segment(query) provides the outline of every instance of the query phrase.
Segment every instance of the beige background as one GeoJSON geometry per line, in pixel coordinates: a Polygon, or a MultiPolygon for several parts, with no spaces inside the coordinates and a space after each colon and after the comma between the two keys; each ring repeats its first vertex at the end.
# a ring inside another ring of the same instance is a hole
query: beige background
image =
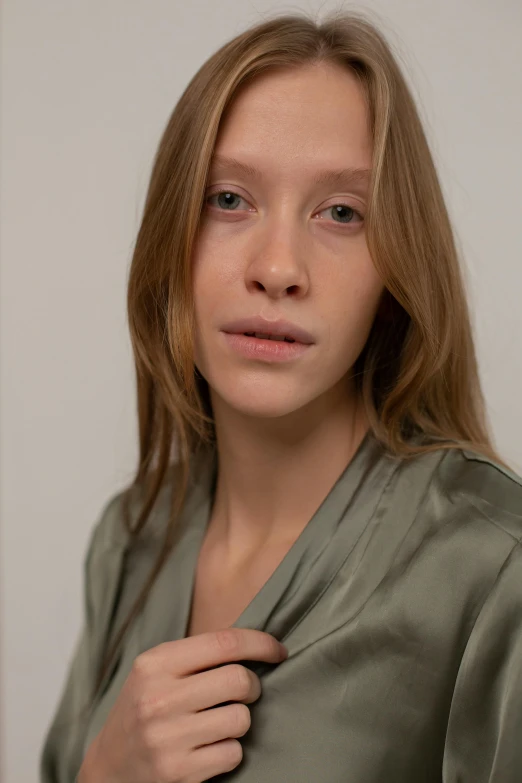
{"type": "MultiPolygon", "coordinates": [[[[1,277],[1,598],[2,780],[8,783],[36,783],[39,748],[58,698],[82,616],[82,566],[87,537],[106,500],[130,478],[137,455],[134,382],[125,312],[126,278],[152,158],[160,134],[178,96],[199,66],[221,43],[276,8],[328,11],[343,4],[222,0],[84,0],[5,0],[2,7],[0,225],[1,277]]],[[[483,379],[499,448],[522,473],[522,305],[522,107],[521,0],[383,0],[359,5],[377,9],[392,41],[401,48],[403,62],[418,95],[466,261],[483,379]]]]}

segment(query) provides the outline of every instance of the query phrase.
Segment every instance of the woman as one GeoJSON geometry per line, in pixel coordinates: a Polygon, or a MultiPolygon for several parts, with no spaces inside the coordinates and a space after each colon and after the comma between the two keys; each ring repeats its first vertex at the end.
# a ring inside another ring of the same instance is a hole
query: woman
{"type": "Polygon", "coordinates": [[[324,783],[513,783],[522,779],[522,482],[495,453],[488,432],[463,285],[450,224],[425,136],[405,81],[383,36],[362,16],[346,13],[318,24],[303,15],[281,16],[244,32],[213,55],[191,81],[172,114],[159,145],[130,271],[128,309],[136,365],[140,434],[140,464],[132,487],[110,500],[94,530],[85,562],[86,617],[84,627],[40,761],[43,783],[202,781],[221,775],[241,783],[320,781],[324,783]]]}

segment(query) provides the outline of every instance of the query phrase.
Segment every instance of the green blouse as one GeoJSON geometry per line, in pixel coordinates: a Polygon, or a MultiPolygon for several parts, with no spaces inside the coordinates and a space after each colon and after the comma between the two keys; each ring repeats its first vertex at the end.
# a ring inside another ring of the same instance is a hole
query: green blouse
{"type": "MultiPolygon", "coordinates": [[[[250,706],[252,726],[240,740],[245,754],[238,767],[218,779],[243,783],[522,783],[522,479],[487,459],[460,449],[440,450],[406,461],[386,455],[370,432],[278,567],[233,625],[264,630],[286,644],[290,656],[281,664],[241,661],[261,677],[263,694],[250,706]]],[[[100,730],[138,654],[165,641],[180,639],[186,635],[197,556],[209,517],[216,479],[216,458],[211,454],[194,472],[181,521],[180,536],[143,609],[127,634],[119,657],[107,675],[98,698],[81,720],[76,717],[86,702],[104,646],[129,609],[159,552],[171,501],[167,481],[153,509],[148,539],[130,552],[121,517],[121,493],[109,500],[93,531],[85,561],[85,619],[55,713],[43,745],[40,762],[40,783],[74,783],[87,746],[100,730]]]]}

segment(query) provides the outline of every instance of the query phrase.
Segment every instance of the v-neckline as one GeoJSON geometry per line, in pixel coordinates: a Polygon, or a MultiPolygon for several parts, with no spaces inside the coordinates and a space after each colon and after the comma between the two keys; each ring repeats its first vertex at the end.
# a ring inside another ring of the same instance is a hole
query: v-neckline
{"type": "MultiPolygon", "coordinates": [[[[318,508],[278,565],[241,613],[231,627],[263,630],[283,641],[305,616],[326,589],[343,563],[349,556],[373,515],[383,490],[395,466],[395,460],[383,457],[383,447],[368,430],[355,453],[318,508]]],[[[199,553],[210,518],[217,480],[217,457],[214,449],[207,450],[193,463],[186,501],[179,522],[179,538],[152,587],[146,605],[136,620],[133,655],[162,643],[186,638],[192,604],[199,553]]],[[[160,513],[166,517],[169,510],[165,504],[160,513]]]]}
{"type": "MultiPolygon", "coordinates": [[[[370,431],[367,431],[354,454],[317,509],[268,578],[243,610],[231,627],[264,629],[279,598],[284,593],[293,593],[305,572],[320,558],[323,550],[327,548],[331,537],[345,510],[355,493],[379,448],[370,431]]],[[[179,621],[176,638],[186,638],[191,615],[199,555],[210,520],[215,493],[217,477],[217,462],[216,453],[212,452],[207,463],[203,466],[197,488],[200,494],[198,511],[187,522],[190,528],[190,544],[183,565],[185,579],[181,587],[179,621]]],[[[355,538],[358,531],[355,522],[352,531],[355,538]]]]}

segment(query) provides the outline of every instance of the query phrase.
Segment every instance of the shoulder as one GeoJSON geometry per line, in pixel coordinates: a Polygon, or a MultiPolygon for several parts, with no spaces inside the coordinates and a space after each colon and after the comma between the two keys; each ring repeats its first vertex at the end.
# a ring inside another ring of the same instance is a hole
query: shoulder
{"type": "MultiPolygon", "coordinates": [[[[133,527],[137,522],[146,502],[146,493],[144,488],[137,484],[130,484],[109,496],[102,508],[92,528],[88,549],[88,557],[95,557],[105,552],[125,549],[131,544],[139,549],[150,545],[155,546],[164,539],[172,507],[174,494],[182,491],[183,481],[183,472],[181,464],[174,462],[169,465],[137,541],[131,537],[129,526],[133,527]],[[129,525],[125,521],[128,512],[129,525]]],[[[190,471],[185,495],[191,494],[193,486],[193,475],[190,471]]]]}
{"type": "Polygon", "coordinates": [[[116,546],[124,546],[127,542],[127,536],[123,522],[124,515],[123,512],[125,497],[131,488],[126,488],[111,495],[106,501],[92,529],[91,534],[90,548],[97,551],[107,549],[116,546]]]}
{"type": "Polygon", "coordinates": [[[460,448],[436,448],[406,460],[398,460],[388,519],[404,532],[396,558],[397,572],[406,574],[409,581],[414,573],[418,578],[417,585],[425,585],[418,592],[424,606],[432,600],[441,608],[431,614],[435,623],[447,612],[457,613],[469,634],[483,607],[495,604],[505,617],[508,613],[507,606],[514,607],[521,617],[522,601],[522,480],[519,475],[483,455],[460,448]]]}
{"type": "Polygon", "coordinates": [[[442,525],[459,511],[467,513],[469,521],[473,519],[499,532],[515,541],[522,541],[522,477],[512,470],[480,452],[468,450],[457,445],[450,447],[440,447],[432,441],[429,449],[407,458],[388,455],[394,465],[391,484],[394,490],[394,501],[404,500],[404,506],[411,501],[411,496],[418,499],[418,508],[438,518],[442,525]]]}
{"type": "Polygon", "coordinates": [[[388,497],[389,520],[406,530],[401,558],[415,558],[422,570],[434,565],[436,580],[442,572],[450,585],[474,604],[490,590],[505,564],[511,563],[510,571],[518,560],[522,539],[522,479],[517,474],[483,455],[457,447],[433,449],[406,460],[397,458],[396,469],[388,497]]]}
{"type": "Polygon", "coordinates": [[[522,478],[513,471],[497,463],[487,456],[460,448],[448,449],[443,455],[433,476],[434,484],[445,496],[447,501],[454,507],[467,508],[470,515],[508,537],[515,543],[522,541],[522,478]]]}

